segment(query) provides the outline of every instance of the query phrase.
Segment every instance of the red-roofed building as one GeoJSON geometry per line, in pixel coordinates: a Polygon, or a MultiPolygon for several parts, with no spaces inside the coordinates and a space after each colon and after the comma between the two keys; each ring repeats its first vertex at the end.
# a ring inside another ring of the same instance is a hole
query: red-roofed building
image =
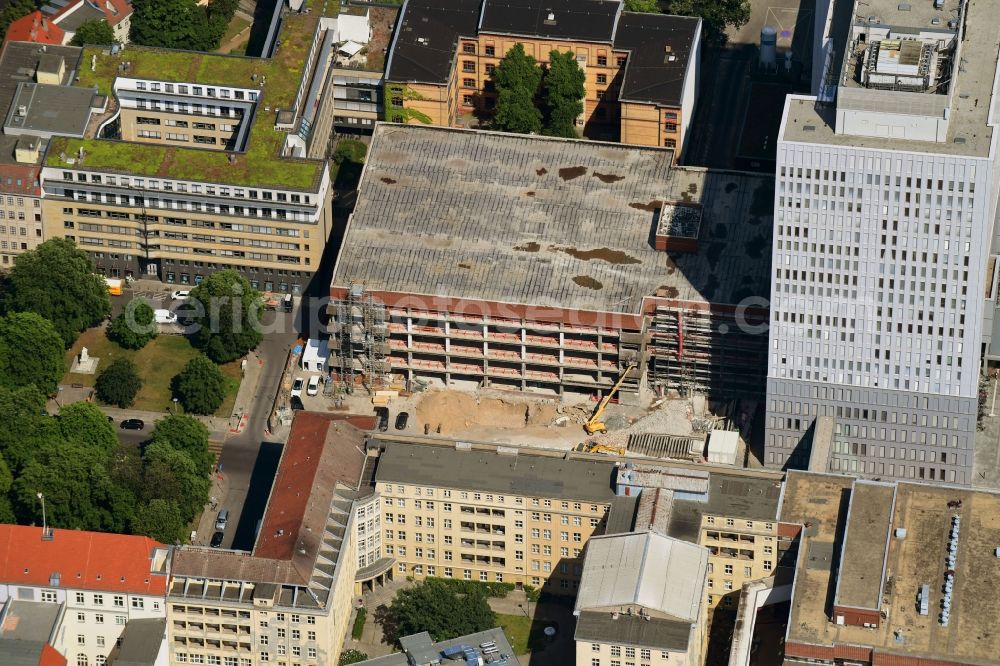
{"type": "Polygon", "coordinates": [[[13,22],[9,26],[5,36],[5,41],[15,41],[32,42],[42,44],[62,45],[69,41],[64,30],[54,23],[40,11],[37,10],[13,22]]]}
{"type": "Polygon", "coordinates": [[[117,41],[123,44],[128,42],[132,9],[130,0],[72,0],[61,7],[51,3],[11,24],[4,41],[23,41],[44,44],[64,45],[69,43],[80,26],[86,22],[104,20],[112,27],[117,41]]]}
{"type": "MultiPolygon", "coordinates": [[[[44,535],[42,528],[0,524],[0,624],[5,638],[12,632],[30,630],[34,618],[43,617],[46,608],[56,609],[58,628],[46,633],[56,638],[49,642],[73,665],[100,664],[109,656],[128,620],[165,617],[165,600],[169,571],[168,546],[146,537],[55,529],[44,535]]],[[[56,666],[59,660],[42,650],[40,663],[56,666]]]]}
{"type": "Polygon", "coordinates": [[[387,572],[393,560],[381,557],[378,498],[369,480],[375,458],[367,455],[364,430],[375,427],[374,418],[326,414],[297,411],[283,451],[252,553],[191,546],[173,550],[167,622],[171,666],[219,663],[235,653],[249,666],[265,666],[284,663],[289,654],[305,664],[336,665],[349,624],[353,602],[363,583],[387,572]],[[211,623],[222,617],[222,641],[215,640],[211,623]],[[227,622],[234,627],[228,634],[227,622]]]}

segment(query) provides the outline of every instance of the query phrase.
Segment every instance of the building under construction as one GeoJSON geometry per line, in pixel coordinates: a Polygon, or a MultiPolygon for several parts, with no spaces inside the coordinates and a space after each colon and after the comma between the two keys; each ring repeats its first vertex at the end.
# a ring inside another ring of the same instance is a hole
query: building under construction
{"type": "Polygon", "coordinates": [[[718,397],[758,397],[764,392],[771,214],[755,215],[753,201],[770,202],[773,180],[762,176],[671,167],[671,150],[445,128],[382,124],[376,128],[331,285],[331,367],[337,380],[376,389],[395,379],[450,385],[593,394],[605,391],[626,371],[621,400],[634,399],[642,383],[659,392],[700,393],[718,397]]]}

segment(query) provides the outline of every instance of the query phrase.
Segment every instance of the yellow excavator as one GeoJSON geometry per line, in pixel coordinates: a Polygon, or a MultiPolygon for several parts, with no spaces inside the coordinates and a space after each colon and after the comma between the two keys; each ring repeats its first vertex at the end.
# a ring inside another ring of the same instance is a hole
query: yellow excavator
{"type": "Polygon", "coordinates": [[[624,382],[629,372],[637,366],[634,362],[628,364],[618,380],[613,387],[601,400],[592,416],[584,425],[584,429],[588,435],[592,435],[596,433],[607,433],[607,428],[602,419],[604,413],[611,400],[618,391],[624,382]]]}

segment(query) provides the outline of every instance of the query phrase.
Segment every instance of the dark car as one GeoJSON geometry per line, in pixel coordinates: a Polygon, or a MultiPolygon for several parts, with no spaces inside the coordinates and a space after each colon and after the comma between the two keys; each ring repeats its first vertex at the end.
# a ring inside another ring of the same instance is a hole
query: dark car
{"type": "Polygon", "coordinates": [[[220,548],[223,541],[224,535],[223,531],[218,531],[213,534],[211,539],[210,544],[212,548],[220,548]]]}
{"type": "Polygon", "coordinates": [[[389,418],[389,413],[387,408],[381,407],[376,409],[377,425],[379,431],[384,432],[388,430],[389,418]]]}
{"type": "Polygon", "coordinates": [[[402,430],[406,427],[408,420],[408,413],[404,411],[399,413],[396,418],[395,423],[395,430],[402,430]]]}
{"type": "Polygon", "coordinates": [[[290,405],[292,410],[300,411],[304,409],[304,405],[300,397],[296,395],[292,395],[290,399],[290,405]]]}
{"type": "Polygon", "coordinates": [[[120,424],[120,428],[127,430],[140,430],[144,429],[145,423],[140,419],[125,419],[120,424]]]}

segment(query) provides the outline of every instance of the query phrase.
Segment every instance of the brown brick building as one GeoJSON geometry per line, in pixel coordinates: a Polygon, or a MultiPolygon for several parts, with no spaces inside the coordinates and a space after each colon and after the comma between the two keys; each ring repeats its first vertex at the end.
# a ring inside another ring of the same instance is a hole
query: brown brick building
{"type": "Polygon", "coordinates": [[[507,52],[518,43],[544,67],[552,50],[571,51],[586,74],[584,112],[577,122],[584,136],[633,144],[674,148],[678,160],[683,154],[684,141],[697,96],[700,46],[700,19],[624,12],[620,0],[561,0],[542,5],[521,0],[407,0],[390,51],[386,77],[387,84],[386,119],[398,122],[415,122],[466,127],[489,115],[496,101],[491,74],[507,52]]]}

